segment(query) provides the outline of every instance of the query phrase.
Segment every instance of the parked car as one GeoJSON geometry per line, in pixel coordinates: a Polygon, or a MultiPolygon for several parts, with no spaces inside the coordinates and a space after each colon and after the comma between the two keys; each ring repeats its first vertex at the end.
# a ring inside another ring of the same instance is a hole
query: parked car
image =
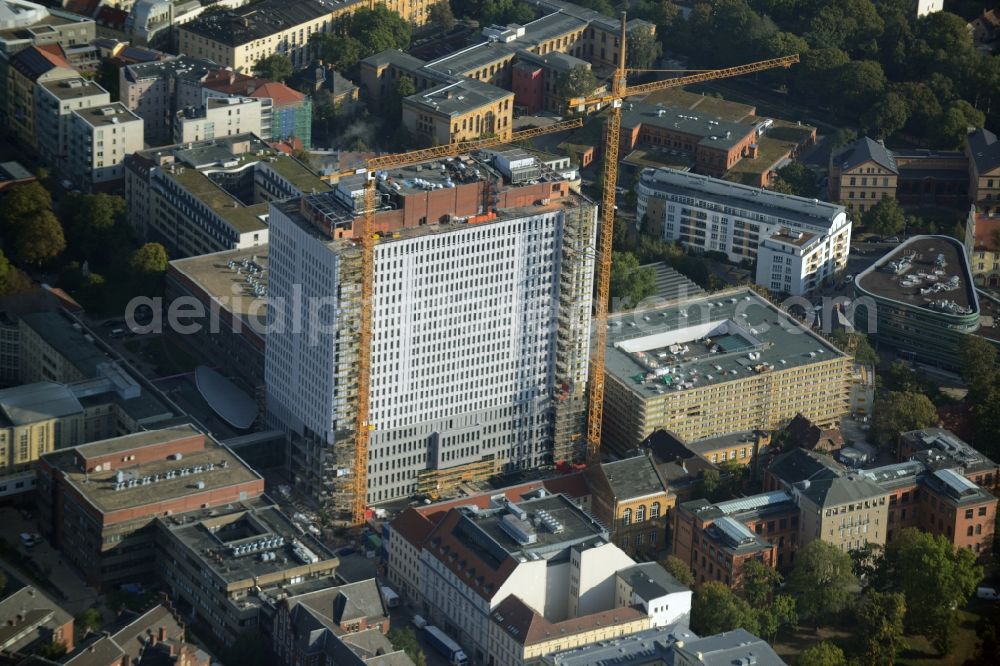
{"type": "Polygon", "coordinates": [[[23,545],[28,548],[32,548],[35,544],[34,540],[30,534],[26,532],[22,532],[24,533],[20,533],[19,537],[23,545]]]}
{"type": "Polygon", "coordinates": [[[899,237],[898,236],[894,236],[889,238],[884,242],[891,243],[899,243],[900,241],[899,237]]]}
{"type": "Polygon", "coordinates": [[[995,588],[989,587],[977,587],[977,597],[980,599],[995,600],[1000,599],[1000,595],[995,588]]]}
{"type": "Polygon", "coordinates": [[[414,614],[412,621],[414,626],[418,629],[422,629],[427,626],[427,622],[425,618],[418,614],[414,614]]]}

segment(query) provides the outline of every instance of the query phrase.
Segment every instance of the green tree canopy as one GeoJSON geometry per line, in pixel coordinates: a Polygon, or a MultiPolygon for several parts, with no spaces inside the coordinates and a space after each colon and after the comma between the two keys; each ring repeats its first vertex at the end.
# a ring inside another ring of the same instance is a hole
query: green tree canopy
{"type": "Polygon", "coordinates": [[[905,646],[904,633],[904,619],[906,612],[906,604],[904,595],[897,593],[882,593],[870,591],[862,599],[857,611],[857,626],[860,630],[861,637],[864,642],[864,662],[872,666],[892,666],[895,662],[898,651],[905,646]]]}
{"type": "Polygon", "coordinates": [[[831,338],[836,345],[842,349],[847,350],[853,343],[854,347],[854,356],[856,361],[861,364],[874,365],[878,365],[878,358],[877,354],[871,345],[866,334],[859,331],[855,331],[849,332],[843,329],[837,329],[831,334],[831,338]]]}
{"type": "Polygon", "coordinates": [[[673,555],[669,555],[663,560],[658,563],[679,582],[689,588],[693,588],[695,584],[694,576],[689,566],[679,558],[673,555]]]}
{"type": "Polygon", "coordinates": [[[759,627],[755,612],[746,601],[738,597],[724,584],[718,581],[708,581],[699,586],[695,591],[692,604],[691,623],[692,630],[701,635],[711,635],[738,628],[742,628],[754,634],[759,633],[759,627]]]}
{"type": "Polygon", "coordinates": [[[823,641],[813,645],[802,651],[794,662],[796,666],[847,666],[847,660],[843,650],[833,643],[828,641],[823,641]]]}
{"type": "Polygon", "coordinates": [[[892,135],[904,127],[909,119],[909,107],[905,98],[897,92],[888,92],[873,106],[861,116],[862,123],[867,133],[883,139],[892,135]]]}
{"type": "Polygon", "coordinates": [[[351,14],[345,14],[335,20],[332,31],[325,33],[315,33],[312,38],[317,46],[318,53],[327,62],[333,65],[336,70],[351,75],[356,75],[359,60],[389,49],[405,50],[409,47],[411,36],[411,25],[396,12],[379,3],[372,8],[363,7],[351,14]]]}
{"type": "Polygon", "coordinates": [[[17,260],[26,263],[40,265],[58,256],[67,247],[62,227],[52,211],[46,209],[38,212],[30,222],[22,223],[13,235],[12,249],[17,260]]]}
{"type": "Polygon", "coordinates": [[[894,440],[900,433],[934,426],[939,420],[935,407],[928,397],[920,393],[891,391],[876,399],[873,406],[873,428],[879,443],[886,443],[894,440]]]}
{"type": "Polygon", "coordinates": [[[897,200],[892,197],[887,197],[880,200],[862,215],[862,222],[866,230],[885,236],[889,236],[899,233],[905,226],[905,215],[897,200]]]}
{"type": "Polygon", "coordinates": [[[637,29],[632,31],[627,35],[626,66],[632,69],[652,69],[662,53],[662,47],[652,30],[637,29]]]}
{"type": "Polygon", "coordinates": [[[752,607],[760,608],[769,603],[778,589],[782,579],[781,575],[773,568],[756,559],[749,559],[743,565],[741,580],[741,589],[743,596],[752,607]]]}
{"type": "Polygon", "coordinates": [[[828,622],[847,607],[852,597],[852,588],[858,583],[852,571],[852,563],[849,555],[831,544],[817,538],[798,550],[794,567],[786,580],[786,590],[794,597],[800,616],[819,625],[828,622]]]}
{"type": "Polygon", "coordinates": [[[395,628],[390,631],[388,635],[389,640],[395,648],[403,650],[416,666],[426,666],[426,656],[422,650],[413,629],[409,627],[395,628]]]}
{"type": "Polygon", "coordinates": [[[816,173],[811,169],[800,162],[792,162],[778,170],[778,178],[789,186],[789,193],[808,198],[813,198],[819,195],[819,188],[816,173]]]}
{"type": "Polygon", "coordinates": [[[428,16],[430,23],[442,31],[447,32],[453,29],[456,23],[456,19],[448,0],[441,0],[430,7],[428,16]]]}
{"type": "Polygon", "coordinates": [[[591,94],[597,86],[597,80],[592,70],[584,65],[576,65],[558,76],[556,85],[560,97],[567,98],[586,96],[591,94]]]}
{"type": "Polygon", "coordinates": [[[758,608],[757,612],[760,634],[768,643],[773,643],[779,631],[785,628],[794,626],[798,621],[797,605],[794,598],[786,594],[779,594],[766,604],[758,608]]]}
{"type": "Polygon", "coordinates": [[[964,100],[959,99],[952,102],[944,112],[938,125],[938,143],[945,148],[961,148],[964,144],[969,128],[982,128],[985,123],[985,114],[964,100]]]}
{"type": "Polygon", "coordinates": [[[900,592],[905,598],[906,617],[905,622],[908,631],[925,635],[942,655],[951,649],[958,625],[957,612],[966,605],[984,571],[976,561],[976,554],[969,548],[955,548],[945,536],[926,533],[913,527],[901,531],[891,543],[886,546],[884,558],[876,575],[878,590],[900,592]]]}
{"type": "Polygon", "coordinates": [[[970,391],[970,398],[976,401],[976,396],[985,395],[990,385],[996,381],[998,373],[997,360],[997,348],[985,338],[975,335],[965,335],[960,342],[960,353],[962,376],[970,391]]]}
{"type": "Polygon", "coordinates": [[[0,252],[0,297],[12,295],[28,290],[31,285],[30,279],[23,273],[10,263],[1,249],[0,252]]]}
{"type": "Polygon", "coordinates": [[[42,211],[51,209],[52,201],[51,194],[38,182],[32,182],[11,188],[2,201],[0,208],[0,231],[7,237],[13,236],[21,225],[29,221],[42,211]]]}
{"type": "Polygon", "coordinates": [[[79,626],[83,627],[85,631],[95,631],[103,625],[103,617],[98,609],[93,607],[83,610],[76,618],[76,622],[79,626]]]}
{"type": "Polygon", "coordinates": [[[106,267],[118,256],[120,248],[128,243],[131,235],[125,215],[125,200],[119,196],[104,194],[70,194],[65,197],[60,206],[60,215],[65,224],[68,245],[75,258],[89,261],[92,266],[106,267]]]}
{"type": "Polygon", "coordinates": [[[613,304],[617,298],[621,306],[614,309],[619,310],[635,306],[644,299],[655,293],[655,272],[649,268],[641,268],[634,254],[628,253],[614,252],[610,282],[610,294],[613,304]]]}
{"type": "Polygon", "coordinates": [[[145,244],[133,252],[129,261],[130,268],[134,274],[140,275],[161,274],[165,272],[168,264],[168,256],[165,247],[158,243],[153,242],[145,244]]]}
{"type": "Polygon", "coordinates": [[[287,78],[291,76],[294,70],[293,64],[289,57],[282,53],[275,53],[266,57],[260,59],[255,66],[255,72],[257,76],[279,82],[284,82],[287,78]]]}

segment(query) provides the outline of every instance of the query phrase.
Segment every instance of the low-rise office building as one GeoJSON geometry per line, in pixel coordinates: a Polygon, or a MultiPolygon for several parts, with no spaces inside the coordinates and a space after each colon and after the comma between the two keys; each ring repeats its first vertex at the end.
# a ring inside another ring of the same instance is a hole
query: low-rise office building
{"type": "Polygon", "coordinates": [[[257,630],[262,618],[262,610],[283,587],[307,581],[327,579],[335,574],[339,561],[320,541],[297,525],[263,497],[251,497],[248,492],[245,499],[231,499],[215,510],[207,509],[195,514],[160,516],[156,522],[160,574],[182,614],[202,623],[224,644],[230,645],[244,632],[257,630]]]}
{"type": "Polygon", "coordinates": [[[39,155],[49,167],[55,169],[60,175],[68,173],[70,152],[69,127],[73,112],[98,106],[105,106],[111,103],[110,94],[96,82],[80,77],[40,82],[36,87],[35,123],[37,127],[37,146],[39,155]]]}
{"type": "Polygon", "coordinates": [[[376,579],[369,579],[341,585],[332,585],[316,590],[293,594],[277,602],[277,609],[273,623],[272,644],[276,655],[282,664],[289,666],[302,663],[316,651],[317,644],[316,635],[343,637],[356,633],[373,631],[384,635],[388,633],[390,625],[389,612],[376,579]]]}
{"type": "Polygon", "coordinates": [[[614,664],[618,666],[646,666],[650,664],[672,664],[676,666],[725,665],[787,666],[784,662],[765,641],[741,629],[701,638],[685,627],[669,626],[652,628],[614,641],[606,641],[544,656],[540,663],[546,666],[590,666],[594,664],[614,664]]]}
{"type": "Polygon", "coordinates": [[[415,555],[420,602],[426,617],[466,647],[471,659],[516,663],[548,651],[592,641],[595,636],[618,637],[685,613],[685,591],[674,587],[667,578],[647,574],[643,581],[632,559],[608,540],[608,531],[595,519],[561,494],[551,495],[543,487],[521,495],[520,501],[514,501],[505,493],[496,494],[485,508],[452,503],[447,511],[437,511],[427,516],[409,512],[392,521],[390,528],[419,538],[413,552],[407,553],[389,547],[389,568],[401,569],[395,558],[415,555]],[[528,629],[527,635],[512,630],[504,609],[528,629]]]}
{"type": "Polygon", "coordinates": [[[11,56],[5,64],[6,81],[3,87],[7,121],[12,133],[18,140],[31,149],[37,149],[36,119],[36,110],[39,104],[39,96],[38,85],[66,79],[77,78],[78,74],[57,48],[31,46],[11,56]]]}
{"type": "Polygon", "coordinates": [[[491,136],[505,138],[510,136],[512,129],[514,94],[496,86],[467,78],[462,78],[455,82],[443,84],[405,98],[402,103],[402,122],[417,140],[427,145],[440,145],[491,136]]]}
{"type": "Polygon", "coordinates": [[[176,144],[197,142],[245,134],[251,134],[268,138],[262,135],[262,129],[271,129],[264,124],[264,115],[262,105],[262,100],[249,97],[209,97],[200,108],[188,108],[178,112],[175,123],[173,140],[176,144]]]}
{"type": "Polygon", "coordinates": [[[964,336],[976,332],[980,325],[980,305],[964,247],[957,241],[947,236],[915,236],[896,247],[859,275],[854,282],[855,297],[860,301],[854,309],[856,329],[870,331],[877,345],[892,348],[901,357],[956,371],[960,369],[959,345],[964,336]]]}
{"type": "Polygon", "coordinates": [[[823,284],[847,266],[852,224],[843,207],[817,200],[788,195],[699,175],[661,168],[644,170],[636,187],[639,220],[646,216],[666,241],[676,241],[693,250],[724,252],[732,262],[756,261],[756,283],[774,292],[797,295],[809,292],[823,284]]]}
{"type": "Polygon", "coordinates": [[[214,509],[254,498],[263,493],[264,480],[229,450],[189,424],[118,437],[43,454],[37,466],[40,527],[67,560],[79,569],[90,584],[102,588],[156,574],[160,565],[155,548],[155,531],[151,526],[156,518],[214,509]]]}
{"type": "Polygon", "coordinates": [[[74,648],[74,617],[35,586],[28,585],[14,591],[0,600],[0,654],[28,654],[49,644],[61,644],[70,653],[74,648]]]}
{"type": "MultiPolygon", "coordinates": [[[[290,59],[295,69],[301,69],[310,64],[316,55],[313,36],[331,32],[335,18],[368,6],[359,0],[350,0],[346,2],[298,0],[265,0],[252,6],[208,13],[178,27],[179,52],[210,59],[237,72],[250,72],[260,60],[275,54],[283,54],[290,59]]],[[[425,0],[421,0],[412,6],[399,2],[404,17],[417,8],[423,13],[427,5],[425,0]]]]}
{"type": "Polygon", "coordinates": [[[113,191],[121,188],[124,174],[123,162],[126,157],[144,148],[144,121],[119,102],[83,109],[73,110],[67,128],[68,156],[64,175],[82,191],[113,191]]]}
{"type": "Polygon", "coordinates": [[[311,192],[325,192],[331,188],[307,167],[292,157],[275,151],[254,135],[246,134],[135,152],[125,160],[126,180],[125,184],[126,216],[140,238],[162,242],[175,258],[265,245],[268,240],[268,202],[311,192]]]}
{"type": "Polygon", "coordinates": [[[591,495],[592,511],[602,523],[610,527],[612,541],[632,557],[641,552],[659,552],[666,545],[666,519],[676,500],[661,477],[651,457],[641,455],[617,461],[592,465],[586,472],[591,495]]]}
{"type": "Polygon", "coordinates": [[[32,46],[57,46],[65,49],[80,44],[88,44],[96,38],[96,25],[92,19],[57,8],[45,6],[25,0],[3,0],[3,6],[5,19],[0,27],[0,52],[9,56],[32,46]]]}
{"type": "Polygon", "coordinates": [[[667,429],[687,441],[697,441],[724,432],[772,430],[800,413],[823,425],[835,424],[848,410],[851,358],[751,290],[743,288],[685,299],[669,305],[611,317],[606,353],[604,422],[605,444],[619,452],[633,448],[658,429],[667,429]]]}

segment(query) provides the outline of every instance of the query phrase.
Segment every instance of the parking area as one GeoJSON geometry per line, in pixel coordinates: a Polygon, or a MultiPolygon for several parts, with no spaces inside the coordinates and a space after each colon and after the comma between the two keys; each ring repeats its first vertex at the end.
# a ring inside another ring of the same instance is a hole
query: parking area
{"type": "MultiPolygon", "coordinates": [[[[26,517],[21,511],[13,507],[0,507],[0,536],[15,549],[0,562],[4,568],[21,580],[32,584],[31,576],[26,574],[24,568],[35,573],[36,577],[41,576],[58,592],[57,599],[64,608],[74,615],[96,604],[99,596],[97,590],[88,586],[80,575],[67,563],[63,561],[61,554],[43,539],[28,549],[22,542],[19,536],[23,531],[30,534],[38,532],[38,527],[33,516],[26,517]]],[[[42,589],[47,593],[52,594],[53,590],[41,584],[42,589]]]]}

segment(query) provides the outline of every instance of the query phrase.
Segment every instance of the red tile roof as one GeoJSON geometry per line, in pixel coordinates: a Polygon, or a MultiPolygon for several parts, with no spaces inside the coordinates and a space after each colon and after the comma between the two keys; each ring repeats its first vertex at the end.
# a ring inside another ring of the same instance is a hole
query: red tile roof
{"type": "Polygon", "coordinates": [[[975,245],[974,249],[977,251],[988,251],[995,252],[1000,251],[1000,244],[998,244],[998,232],[1000,232],[1000,218],[983,216],[977,215],[975,222],[975,245]]]}
{"type": "Polygon", "coordinates": [[[300,138],[294,136],[289,139],[273,142],[269,142],[268,145],[272,148],[288,155],[292,155],[296,151],[304,150],[304,146],[300,138]]]}
{"type": "Polygon", "coordinates": [[[10,61],[11,66],[27,78],[33,81],[37,81],[39,77],[56,68],[63,68],[72,69],[71,65],[64,59],[61,47],[57,44],[49,44],[42,47],[36,46],[30,46],[20,51],[13,56],[10,61]]]}
{"type": "Polygon", "coordinates": [[[486,600],[490,600],[520,563],[508,553],[495,565],[490,564],[476,551],[459,538],[455,529],[464,517],[463,513],[456,509],[451,509],[435,527],[424,544],[424,549],[430,551],[432,555],[460,579],[467,581],[466,585],[486,600]]]}
{"type": "Polygon", "coordinates": [[[267,79],[245,75],[223,68],[210,71],[201,86],[215,91],[235,95],[249,95],[260,86],[267,83],[267,79]]]}
{"type": "Polygon", "coordinates": [[[253,97],[266,98],[271,98],[273,102],[274,106],[282,106],[297,103],[301,101],[305,98],[304,94],[294,90],[283,84],[273,81],[262,84],[249,95],[253,97]]]}
{"type": "Polygon", "coordinates": [[[620,625],[643,619],[647,616],[636,608],[622,607],[553,623],[548,620],[515,595],[509,595],[494,610],[491,615],[494,622],[521,645],[528,646],[558,638],[566,638],[575,634],[591,631],[599,628],[620,625]]]}
{"type": "Polygon", "coordinates": [[[391,522],[391,527],[396,531],[405,539],[417,548],[421,547],[427,537],[434,530],[434,523],[425,517],[418,511],[413,508],[408,508],[391,522]]]}

